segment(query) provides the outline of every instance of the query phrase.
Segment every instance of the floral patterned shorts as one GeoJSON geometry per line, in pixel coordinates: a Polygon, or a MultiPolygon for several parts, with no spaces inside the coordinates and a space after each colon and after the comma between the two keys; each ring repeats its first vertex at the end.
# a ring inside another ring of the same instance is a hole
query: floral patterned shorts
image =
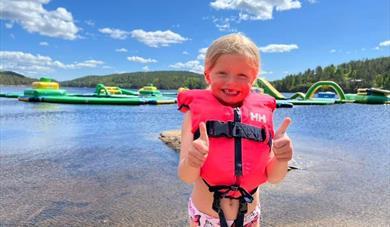
{"type": "MultiPolygon", "coordinates": [[[[218,227],[220,226],[220,222],[219,218],[214,217],[201,212],[195,207],[190,197],[188,204],[188,212],[190,219],[195,225],[195,226],[204,227],[218,227]]],[[[260,204],[256,207],[257,208],[250,213],[249,213],[244,216],[244,227],[255,227],[260,220],[261,213],[260,208],[260,204]]],[[[227,220],[227,224],[231,227],[232,227],[234,221],[232,220],[227,220]]]]}

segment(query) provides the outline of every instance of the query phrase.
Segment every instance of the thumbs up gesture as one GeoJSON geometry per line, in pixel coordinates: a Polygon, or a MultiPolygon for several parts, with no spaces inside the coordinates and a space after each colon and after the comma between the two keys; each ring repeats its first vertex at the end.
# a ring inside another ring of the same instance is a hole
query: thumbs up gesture
{"type": "Polygon", "coordinates": [[[188,154],[187,160],[189,165],[193,167],[198,168],[202,167],[207,157],[209,150],[209,140],[207,132],[206,125],[204,122],[199,123],[200,137],[192,142],[192,146],[189,151],[188,154]]]}
{"type": "Polygon", "coordinates": [[[287,135],[286,133],[287,129],[291,122],[291,119],[288,117],[283,120],[283,121],[281,125],[275,134],[272,145],[272,150],[276,159],[280,161],[288,161],[292,159],[292,143],[290,139],[287,135]]]}

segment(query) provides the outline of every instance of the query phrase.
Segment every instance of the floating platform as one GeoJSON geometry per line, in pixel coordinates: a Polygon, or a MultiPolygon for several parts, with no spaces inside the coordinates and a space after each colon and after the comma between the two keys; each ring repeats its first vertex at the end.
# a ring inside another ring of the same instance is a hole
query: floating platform
{"type": "Polygon", "coordinates": [[[124,95],[116,96],[111,96],[50,96],[28,97],[29,96],[19,97],[19,101],[32,102],[45,102],[52,103],[75,104],[94,104],[117,105],[139,105],[148,104],[152,105],[167,104],[172,104],[176,103],[176,99],[174,99],[162,96],[145,97],[129,96],[122,96],[124,95]]]}
{"type": "Polygon", "coordinates": [[[285,100],[294,105],[329,105],[336,104],[336,100],[334,99],[316,99],[304,100],[296,99],[293,99],[289,100],[285,100]]]}
{"type": "Polygon", "coordinates": [[[378,95],[369,95],[351,94],[346,94],[347,101],[348,100],[350,100],[355,103],[364,104],[386,104],[390,102],[390,98],[386,96],[378,95]]]}
{"type": "Polygon", "coordinates": [[[9,93],[0,93],[0,97],[9,98],[17,98],[24,95],[22,94],[24,93],[16,92],[11,92],[9,93]]]}

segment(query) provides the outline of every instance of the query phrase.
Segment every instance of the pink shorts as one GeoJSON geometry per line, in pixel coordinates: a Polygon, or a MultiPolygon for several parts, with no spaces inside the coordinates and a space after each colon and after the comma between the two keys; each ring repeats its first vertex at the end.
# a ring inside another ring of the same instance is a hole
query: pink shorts
{"type": "MultiPolygon", "coordinates": [[[[205,227],[218,227],[220,226],[220,222],[219,218],[208,215],[199,211],[194,205],[190,197],[188,204],[188,212],[190,219],[196,226],[205,227]]],[[[261,213],[260,208],[260,203],[251,213],[245,214],[244,219],[244,227],[255,227],[260,220],[261,213]]],[[[234,221],[234,220],[227,220],[227,224],[231,227],[234,221]]]]}

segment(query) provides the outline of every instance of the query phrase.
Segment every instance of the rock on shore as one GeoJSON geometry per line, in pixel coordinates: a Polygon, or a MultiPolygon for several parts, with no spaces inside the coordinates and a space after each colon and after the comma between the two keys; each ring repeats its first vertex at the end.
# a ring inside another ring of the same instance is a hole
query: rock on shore
{"type": "Polygon", "coordinates": [[[161,140],[168,146],[177,152],[181,151],[180,150],[180,146],[181,134],[180,130],[171,130],[167,131],[164,131],[160,133],[160,140],[161,140]]]}

